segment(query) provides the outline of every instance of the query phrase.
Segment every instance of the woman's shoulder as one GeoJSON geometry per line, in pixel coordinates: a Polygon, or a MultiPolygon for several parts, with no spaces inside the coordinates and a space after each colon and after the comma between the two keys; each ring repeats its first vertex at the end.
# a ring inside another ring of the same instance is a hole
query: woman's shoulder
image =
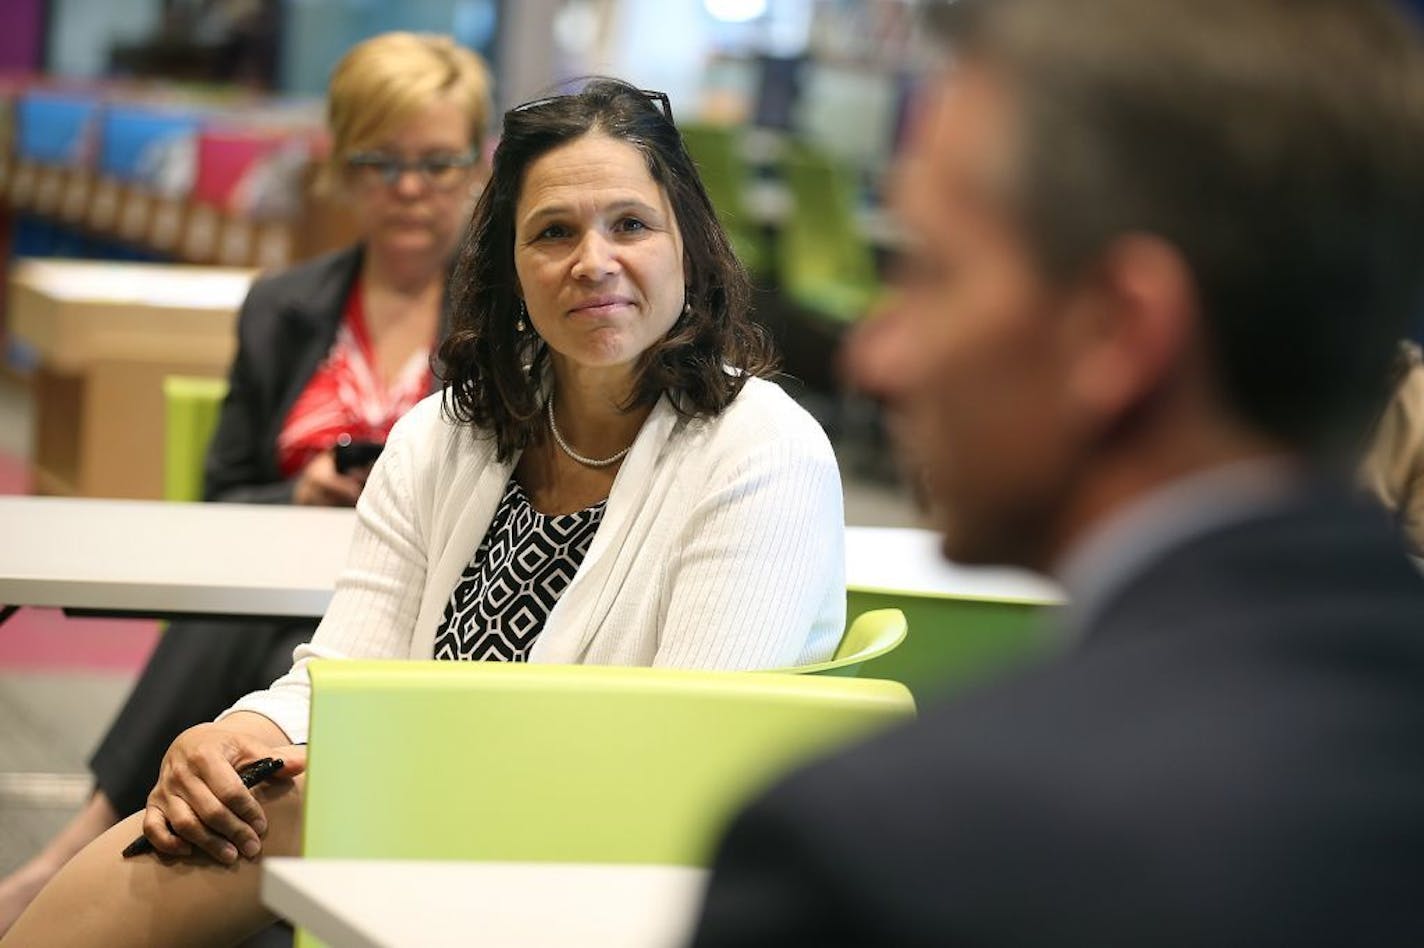
{"type": "Polygon", "coordinates": [[[765,378],[750,377],[724,414],[737,426],[770,428],[790,434],[801,434],[819,441],[826,441],[824,430],[811,414],[778,384],[765,378]]]}
{"type": "Polygon", "coordinates": [[[469,425],[455,421],[445,410],[443,390],[428,395],[415,404],[392,428],[386,449],[405,454],[419,460],[418,466],[434,471],[484,464],[494,456],[494,440],[483,436],[469,425]]]}
{"type": "Polygon", "coordinates": [[[461,425],[450,418],[444,410],[444,390],[438,390],[420,400],[397,421],[391,432],[391,439],[432,444],[443,444],[455,441],[457,433],[464,432],[468,435],[468,426],[461,425]]]}
{"type": "Polygon", "coordinates": [[[279,306],[288,302],[301,303],[336,293],[343,296],[360,266],[361,250],[358,245],[328,252],[281,270],[260,275],[251,287],[248,296],[248,305],[259,304],[264,307],[279,306]]]}
{"type": "Polygon", "coordinates": [[[763,445],[773,441],[783,445],[798,445],[808,452],[834,460],[834,455],[826,434],[814,417],[775,382],[760,377],[750,377],[730,404],[716,417],[708,420],[707,430],[715,443],[752,446],[763,445]]]}

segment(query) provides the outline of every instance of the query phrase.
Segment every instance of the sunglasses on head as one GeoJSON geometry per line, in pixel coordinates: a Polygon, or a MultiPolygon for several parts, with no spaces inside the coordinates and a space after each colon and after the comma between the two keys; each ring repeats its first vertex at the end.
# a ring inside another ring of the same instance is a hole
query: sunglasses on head
{"type": "MultiPolygon", "coordinates": [[[[674,122],[669,96],[664,92],[654,90],[638,89],[636,91],[653,103],[670,123],[674,122]]],[[[513,107],[510,112],[521,112],[537,108],[578,95],[580,93],[567,93],[539,98],[513,107]]]]}

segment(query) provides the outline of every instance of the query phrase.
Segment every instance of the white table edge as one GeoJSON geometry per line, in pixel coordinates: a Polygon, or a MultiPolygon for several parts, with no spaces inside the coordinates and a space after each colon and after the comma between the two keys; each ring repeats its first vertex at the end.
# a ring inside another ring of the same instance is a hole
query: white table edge
{"type": "Polygon", "coordinates": [[[100,613],[151,615],[241,616],[296,619],[317,619],[323,615],[333,595],[331,588],[297,587],[278,589],[271,585],[223,586],[202,583],[186,584],[141,583],[136,581],[11,576],[0,578],[0,605],[17,604],[27,607],[85,610],[100,613]]]}
{"type": "MultiPolygon", "coordinates": [[[[634,904],[654,909],[652,917],[636,912],[630,924],[621,921],[614,926],[618,935],[574,911],[580,925],[591,923],[610,944],[637,946],[683,944],[690,937],[707,883],[708,869],[700,867],[630,863],[574,863],[485,860],[394,860],[376,859],[277,857],[264,860],[260,894],[263,904],[323,939],[360,948],[402,948],[406,945],[466,944],[465,935],[447,938],[449,931],[437,935],[415,923],[408,934],[395,935],[377,910],[374,923],[343,917],[340,906],[331,902],[330,889],[333,879],[358,890],[378,873],[397,891],[411,879],[400,880],[399,868],[410,867],[425,883],[438,889],[446,880],[432,883],[430,874],[453,870],[463,876],[459,884],[470,885],[472,877],[491,884],[490,872],[505,877],[493,887],[508,883],[524,889],[539,889],[529,874],[553,883],[550,896],[556,905],[563,897],[572,871],[580,888],[591,885],[598,889],[598,878],[611,871],[616,873],[614,905],[626,896],[630,880],[640,901],[634,904]],[[661,898],[648,899],[649,887],[661,898]]],[[[566,944],[561,933],[536,930],[512,942],[542,945],[566,944]]],[[[485,915],[494,923],[489,937],[509,939],[510,932],[485,915]]],[[[516,920],[522,925],[529,923],[529,915],[519,915],[516,920]]],[[[599,901],[600,909],[611,904],[599,901]]],[[[506,939],[493,944],[511,944],[506,939]]]]}
{"type": "Polygon", "coordinates": [[[372,935],[330,911],[299,884],[296,877],[304,860],[299,857],[276,858],[264,858],[261,880],[260,895],[263,904],[294,925],[306,929],[323,941],[332,945],[383,948],[387,947],[372,935]]]}

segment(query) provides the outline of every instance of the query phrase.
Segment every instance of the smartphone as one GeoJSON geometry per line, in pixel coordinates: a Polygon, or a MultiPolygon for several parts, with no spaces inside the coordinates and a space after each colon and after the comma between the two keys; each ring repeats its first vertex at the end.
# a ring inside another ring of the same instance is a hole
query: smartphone
{"type": "Polygon", "coordinates": [[[384,445],[380,443],[366,440],[353,440],[349,434],[343,433],[338,438],[334,448],[335,469],[343,474],[372,465],[382,452],[384,445]]]}
{"type": "MultiPolygon", "coordinates": [[[[284,763],[282,759],[268,757],[251,762],[238,769],[237,772],[244,786],[250,789],[267,779],[282,769],[284,763]]],[[[122,857],[126,859],[154,851],[152,845],[146,836],[140,835],[122,851],[122,857]]]]}

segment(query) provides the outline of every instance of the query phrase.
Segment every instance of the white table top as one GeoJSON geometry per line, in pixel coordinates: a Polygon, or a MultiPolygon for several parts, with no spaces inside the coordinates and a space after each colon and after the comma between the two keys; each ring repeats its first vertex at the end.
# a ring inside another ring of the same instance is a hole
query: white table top
{"type": "Polygon", "coordinates": [[[354,525],[353,511],[243,504],[183,504],[166,502],[0,496],[0,604],[61,607],[145,614],[209,614],[298,617],[318,617],[324,612],[345,557],[354,525]]]}
{"type": "Polygon", "coordinates": [[[1061,588],[1051,581],[1035,573],[1015,568],[961,566],[944,560],[940,550],[940,538],[934,531],[907,528],[848,527],[846,537],[846,581],[849,588],[932,594],[966,599],[1041,604],[1061,604],[1064,600],[1061,588]]]}
{"type": "Polygon", "coordinates": [[[706,880],[706,870],[672,866],[296,859],[274,858],[264,861],[262,900],[268,907],[332,945],[384,948],[488,945],[533,948],[540,946],[595,945],[605,948],[663,948],[687,943],[695,924],[706,880]]]}
{"type": "Polygon", "coordinates": [[[59,300],[121,303],[151,307],[175,307],[185,309],[203,309],[226,313],[237,312],[258,272],[250,268],[208,267],[180,264],[114,263],[110,261],[45,258],[20,260],[15,264],[10,277],[12,283],[21,284],[59,300]]]}
{"type": "MultiPolygon", "coordinates": [[[[320,617],[328,604],[354,529],[354,511],[245,504],[179,504],[166,502],[0,496],[0,605],[44,606],[156,615],[188,614],[320,617]]],[[[935,533],[919,529],[850,527],[847,531],[847,586],[857,589],[926,593],[987,601],[1060,603],[1058,587],[1034,574],[1012,569],[960,567],[943,561],[935,533]]]]}
{"type": "Polygon", "coordinates": [[[12,266],[7,287],[9,331],[37,351],[43,364],[51,371],[83,374],[99,364],[130,363],[165,366],[164,371],[221,375],[231,362],[236,345],[234,326],[239,308],[258,271],[249,269],[200,267],[177,264],[140,264],[52,259],[24,259],[12,266]]]}

